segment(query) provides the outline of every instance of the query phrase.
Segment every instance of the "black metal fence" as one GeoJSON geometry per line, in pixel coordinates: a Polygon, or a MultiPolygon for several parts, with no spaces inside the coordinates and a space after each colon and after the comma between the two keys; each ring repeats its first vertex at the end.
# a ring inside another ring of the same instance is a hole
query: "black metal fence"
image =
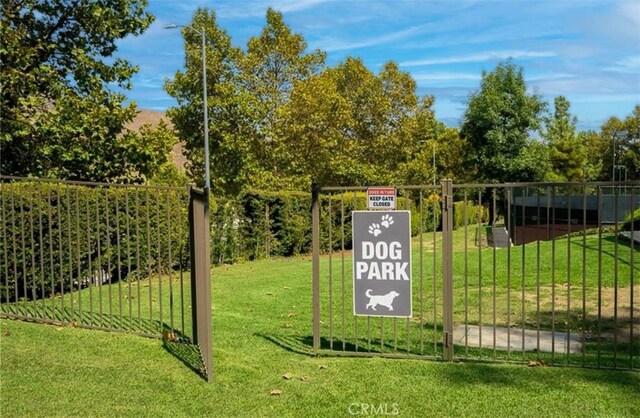
{"type": "Polygon", "coordinates": [[[314,350],[321,355],[376,356],[485,361],[522,362],[640,370],[640,284],[637,279],[640,272],[640,183],[547,183],[455,185],[445,180],[442,186],[398,186],[398,209],[411,210],[411,234],[413,238],[413,314],[411,318],[355,317],[352,305],[351,210],[366,210],[366,187],[324,188],[316,190],[313,201],[314,262],[313,284],[314,320],[314,350]]]}

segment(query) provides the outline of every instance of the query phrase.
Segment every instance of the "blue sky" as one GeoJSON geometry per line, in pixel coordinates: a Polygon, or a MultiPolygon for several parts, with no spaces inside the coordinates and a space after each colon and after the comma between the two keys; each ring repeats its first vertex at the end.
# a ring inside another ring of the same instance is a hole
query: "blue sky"
{"type": "Polygon", "coordinates": [[[436,117],[451,126],[457,126],[464,111],[469,94],[478,89],[482,71],[492,71],[498,63],[511,57],[514,63],[523,67],[528,88],[552,103],[555,96],[563,95],[569,98],[580,129],[596,129],[611,116],[626,117],[640,101],[640,1],[585,0],[515,1],[484,0],[479,1],[377,0],[194,0],[149,0],[149,10],[157,19],[143,35],[119,41],[117,56],[127,59],[141,68],[133,80],[133,88],[126,94],[143,109],[163,110],[176,104],[162,89],[163,81],[183,68],[183,45],[180,31],[163,29],[168,23],[188,24],[198,6],[216,10],[219,25],[227,31],[235,45],[244,48],[251,37],[259,35],[265,24],[265,12],[269,6],[283,13],[285,21],[294,32],[302,34],[311,49],[327,51],[327,64],[332,67],[349,56],[360,57],[371,71],[377,73],[385,61],[394,60],[417,81],[417,94],[435,96],[436,117]]]}

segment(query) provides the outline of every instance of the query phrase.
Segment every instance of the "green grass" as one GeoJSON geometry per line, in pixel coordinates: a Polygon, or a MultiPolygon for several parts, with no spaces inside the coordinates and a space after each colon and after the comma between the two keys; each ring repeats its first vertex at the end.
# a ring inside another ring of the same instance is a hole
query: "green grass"
{"type": "MultiPolygon", "coordinates": [[[[389,413],[395,407],[401,416],[536,416],[640,416],[640,373],[633,372],[547,367],[528,368],[523,365],[456,363],[400,359],[319,357],[309,356],[311,328],[311,261],[307,258],[262,261],[213,268],[213,291],[214,383],[208,385],[191,367],[197,368],[197,356],[190,346],[164,345],[161,341],[123,334],[1,320],[1,364],[0,413],[6,417],[68,416],[349,416],[349,406],[354,412],[355,404],[385,405],[389,413]],[[275,389],[283,392],[278,396],[269,395],[275,389]],[[282,377],[286,372],[291,374],[291,381],[282,377]]],[[[327,308],[327,277],[323,276],[323,307],[327,308]]],[[[322,257],[323,273],[328,269],[328,257],[322,257]]],[[[328,321],[324,317],[323,336],[327,335],[328,321]]],[[[399,334],[405,323],[400,321],[399,334]]]]}

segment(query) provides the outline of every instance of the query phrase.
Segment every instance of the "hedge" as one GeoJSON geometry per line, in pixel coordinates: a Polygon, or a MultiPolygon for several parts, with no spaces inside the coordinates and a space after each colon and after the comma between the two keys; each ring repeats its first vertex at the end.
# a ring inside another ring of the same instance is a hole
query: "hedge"
{"type": "Polygon", "coordinates": [[[135,278],[152,274],[161,274],[169,269],[182,268],[188,261],[187,191],[150,188],[108,187],[38,182],[0,183],[0,296],[3,300],[42,297],[75,289],[100,281],[113,281],[135,278]]]}

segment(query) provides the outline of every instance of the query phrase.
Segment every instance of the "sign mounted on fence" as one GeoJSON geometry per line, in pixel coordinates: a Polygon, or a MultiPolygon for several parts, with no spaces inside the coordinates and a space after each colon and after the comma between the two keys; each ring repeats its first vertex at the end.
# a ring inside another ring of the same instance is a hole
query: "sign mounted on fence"
{"type": "Polygon", "coordinates": [[[396,189],[389,187],[379,187],[375,188],[371,188],[367,189],[367,201],[368,209],[373,210],[388,210],[396,208],[396,189]]]}
{"type": "Polygon", "coordinates": [[[352,216],[353,258],[353,298],[354,314],[358,316],[380,316],[408,318],[412,316],[410,211],[353,211],[352,216]]]}

